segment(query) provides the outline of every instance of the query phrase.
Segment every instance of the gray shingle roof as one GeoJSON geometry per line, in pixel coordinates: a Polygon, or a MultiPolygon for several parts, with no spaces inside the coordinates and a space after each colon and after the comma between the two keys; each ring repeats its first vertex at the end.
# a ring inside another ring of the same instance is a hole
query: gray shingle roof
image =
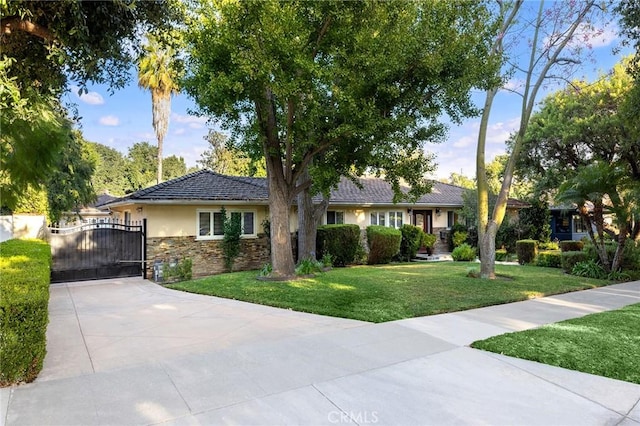
{"type": "Polygon", "coordinates": [[[146,188],[140,190],[112,202],[113,203],[121,203],[126,201],[171,200],[224,201],[264,201],[268,200],[267,182],[264,178],[239,177],[222,175],[205,169],[146,188]]]}
{"type": "MultiPolygon", "coordinates": [[[[382,179],[369,177],[356,179],[363,188],[359,188],[352,181],[346,178],[342,178],[336,190],[332,191],[331,196],[330,203],[345,204],[393,204],[394,193],[391,185],[382,179]]],[[[424,195],[420,197],[416,204],[451,206],[463,206],[462,195],[465,190],[464,188],[435,181],[432,181],[432,192],[424,195]]],[[[408,186],[401,186],[402,191],[406,193],[410,190],[408,186]]]]}
{"type": "MultiPolygon", "coordinates": [[[[105,203],[105,205],[133,202],[156,201],[243,201],[264,202],[268,201],[267,180],[263,178],[242,177],[221,175],[210,170],[200,170],[193,173],[177,178],[143,189],[121,198],[105,203]]],[[[363,188],[360,188],[347,178],[342,178],[338,186],[331,194],[330,204],[361,205],[392,205],[394,193],[390,184],[379,178],[365,177],[357,180],[363,188]]],[[[433,181],[432,193],[423,195],[415,204],[403,203],[407,205],[443,206],[456,207],[462,207],[463,203],[462,196],[464,188],[440,182],[433,181]]],[[[509,199],[509,207],[523,207],[517,200],[509,199]]],[[[406,193],[410,187],[404,186],[402,190],[406,193]]]]}

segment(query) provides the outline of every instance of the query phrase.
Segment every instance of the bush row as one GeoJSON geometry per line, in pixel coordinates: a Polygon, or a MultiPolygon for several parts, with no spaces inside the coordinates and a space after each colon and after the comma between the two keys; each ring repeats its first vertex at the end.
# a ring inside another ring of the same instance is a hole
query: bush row
{"type": "Polygon", "coordinates": [[[11,240],[0,243],[0,387],[16,383],[33,381],[41,371],[46,352],[46,331],[48,320],[48,312],[51,254],[49,244],[39,240],[11,240]]]}

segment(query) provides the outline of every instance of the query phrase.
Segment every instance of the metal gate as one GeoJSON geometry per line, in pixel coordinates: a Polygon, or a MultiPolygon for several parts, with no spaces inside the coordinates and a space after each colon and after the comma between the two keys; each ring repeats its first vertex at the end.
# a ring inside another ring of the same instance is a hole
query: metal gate
{"type": "Polygon", "coordinates": [[[50,242],[52,253],[51,283],[144,275],[146,220],[139,224],[101,223],[87,224],[72,228],[50,228],[50,242]]]}

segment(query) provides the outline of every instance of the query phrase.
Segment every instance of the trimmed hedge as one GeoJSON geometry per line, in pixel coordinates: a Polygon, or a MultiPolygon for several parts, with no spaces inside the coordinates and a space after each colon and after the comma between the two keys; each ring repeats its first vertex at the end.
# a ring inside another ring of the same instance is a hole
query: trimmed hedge
{"type": "Polygon", "coordinates": [[[571,273],[574,267],[577,263],[584,262],[588,260],[588,254],[582,251],[568,251],[561,253],[561,264],[563,271],[567,273],[571,273]]]}
{"type": "Polygon", "coordinates": [[[22,382],[33,382],[41,370],[46,353],[46,331],[48,320],[48,310],[51,258],[50,246],[42,240],[11,240],[0,243],[0,387],[22,382]]]}
{"type": "Polygon", "coordinates": [[[559,244],[560,248],[562,252],[577,251],[582,251],[584,247],[584,243],[581,241],[566,240],[564,241],[560,241],[559,244]]]}
{"type": "Polygon", "coordinates": [[[561,268],[562,262],[562,252],[558,250],[549,250],[547,251],[543,251],[539,252],[536,261],[536,266],[547,267],[561,268]]]}
{"type": "Polygon", "coordinates": [[[516,242],[516,252],[519,264],[528,264],[533,263],[536,257],[537,253],[537,246],[538,242],[535,240],[520,240],[516,242]]]}
{"type": "Polygon", "coordinates": [[[399,255],[399,260],[408,262],[415,258],[418,251],[426,238],[426,235],[423,230],[416,226],[404,224],[400,229],[402,236],[399,255]]]}
{"type": "Polygon", "coordinates": [[[328,254],[332,256],[333,266],[343,266],[353,263],[360,247],[360,229],[358,225],[352,224],[334,224],[330,225],[319,226],[317,230],[316,248],[317,258],[321,259],[328,254]]]}
{"type": "Polygon", "coordinates": [[[384,264],[389,263],[394,256],[399,252],[402,238],[402,234],[400,230],[388,227],[372,225],[366,228],[367,236],[367,240],[369,248],[368,264],[384,264]]]}

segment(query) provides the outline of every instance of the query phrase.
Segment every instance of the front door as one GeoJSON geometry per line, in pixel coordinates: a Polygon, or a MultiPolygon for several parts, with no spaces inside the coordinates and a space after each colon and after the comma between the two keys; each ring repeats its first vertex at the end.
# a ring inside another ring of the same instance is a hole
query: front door
{"type": "Polygon", "coordinates": [[[413,224],[416,226],[421,228],[426,233],[432,233],[432,210],[413,210],[413,224]]]}

